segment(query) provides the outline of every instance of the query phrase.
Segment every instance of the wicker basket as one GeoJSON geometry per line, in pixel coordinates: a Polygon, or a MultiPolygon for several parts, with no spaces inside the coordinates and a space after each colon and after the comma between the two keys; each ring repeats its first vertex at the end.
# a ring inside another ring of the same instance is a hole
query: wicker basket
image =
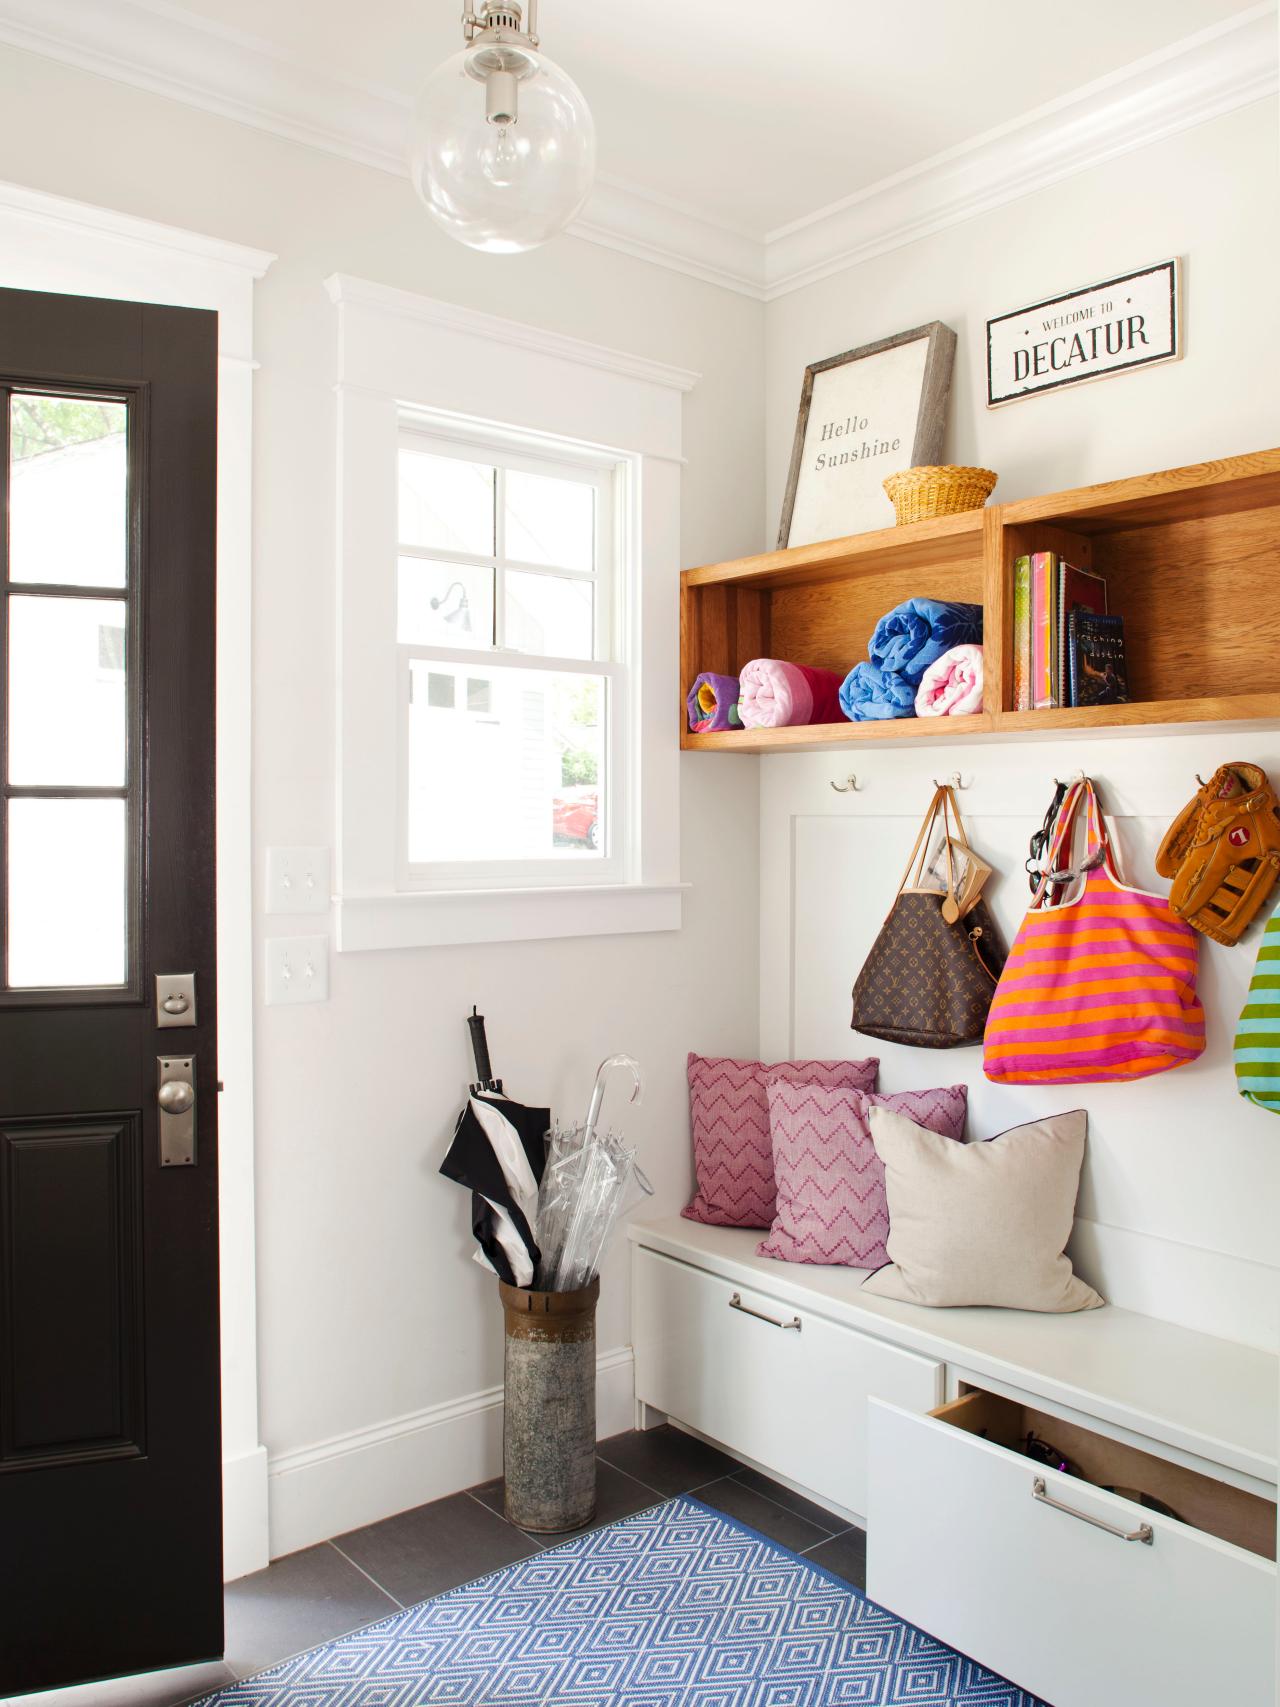
{"type": "Polygon", "coordinates": [[[903,525],[936,517],[983,508],[999,478],[994,471],[978,467],[948,466],[921,466],[902,471],[885,478],[883,485],[895,508],[897,525],[903,525]]]}

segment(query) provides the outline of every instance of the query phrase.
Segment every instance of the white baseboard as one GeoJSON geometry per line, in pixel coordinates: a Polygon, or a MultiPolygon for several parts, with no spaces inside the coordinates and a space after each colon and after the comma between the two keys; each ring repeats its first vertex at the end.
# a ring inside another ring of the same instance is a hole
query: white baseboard
{"type": "Polygon", "coordinates": [[[1190,1329],[1272,1351],[1280,1350],[1280,1270],[1229,1254],[1160,1238],[1081,1217],[1076,1220],[1067,1252],[1080,1273],[1109,1302],[1132,1311],[1172,1321],[1190,1329]]]}
{"type": "MultiPolygon", "coordinates": [[[[502,1469],[503,1389],[499,1386],[269,1459],[270,1555],[275,1558],[497,1477],[502,1469]]],[[[634,1367],[630,1346],[602,1353],[597,1360],[597,1435],[602,1439],[633,1427],[634,1367]]]]}
{"type": "Polygon", "coordinates": [[[247,1452],[223,1460],[223,1524],[224,1580],[230,1581],[266,1567],[270,1558],[268,1542],[268,1459],[265,1447],[260,1445],[247,1452]]]}

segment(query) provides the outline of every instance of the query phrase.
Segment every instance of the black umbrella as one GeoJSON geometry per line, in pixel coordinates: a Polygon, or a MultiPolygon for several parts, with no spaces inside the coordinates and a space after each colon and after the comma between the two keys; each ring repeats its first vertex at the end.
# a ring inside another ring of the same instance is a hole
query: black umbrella
{"type": "Polygon", "coordinates": [[[546,1160],[545,1140],[550,1124],[550,1109],[525,1106],[506,1097],[501,1080],[493,1078],[483,1018],[474,1009],[468,1020],[478,1077],[460,1114],[451,1143],[439,1172],[472,1191],[472,1227],[480,1248],[475,1259],[496,1272],[507,1284],[530,1287],[540,1258],[535,1232],[538,1191],[546,1160]]]}

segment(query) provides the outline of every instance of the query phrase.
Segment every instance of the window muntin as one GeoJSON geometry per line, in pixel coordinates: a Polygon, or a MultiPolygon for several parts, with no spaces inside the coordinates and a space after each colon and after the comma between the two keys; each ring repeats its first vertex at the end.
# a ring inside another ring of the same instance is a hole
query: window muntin
{"type": "Polygon", "coordinates": [[[600,456],[575,457],[469,439],[457,442],[405,426],[399,444],[397,631],[402,677],[400,887],[410,889],[542,885],[619,880],[623,837],[616,805],[623,797],[625,667],[614,625],[616,564],[613,517],[616,464],[600,456]]]}

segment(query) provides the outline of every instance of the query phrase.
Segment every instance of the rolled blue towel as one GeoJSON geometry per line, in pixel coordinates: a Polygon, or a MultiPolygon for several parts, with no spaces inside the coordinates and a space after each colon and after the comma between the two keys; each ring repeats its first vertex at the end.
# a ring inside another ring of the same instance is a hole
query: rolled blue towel
{"type": "Polygon", "coordinates": [[[884,671],[898,673],[917,688],[925,670],[946,652],[958,645],[979,643],[982,638],[982,609],[980,605],[951,602],[922,597],[908,599],[880,619],[873,633],[868,649],[870,661],[884,671]]]}
{"type": "Polygon", "coordinates": [[[840,688],[840,703],[846,717],[854,721],[875,720],[915,716],[916,689],[906,677],[898,672],[884,670],[872,663],[860,662],[850,672],[840,688]]]}

